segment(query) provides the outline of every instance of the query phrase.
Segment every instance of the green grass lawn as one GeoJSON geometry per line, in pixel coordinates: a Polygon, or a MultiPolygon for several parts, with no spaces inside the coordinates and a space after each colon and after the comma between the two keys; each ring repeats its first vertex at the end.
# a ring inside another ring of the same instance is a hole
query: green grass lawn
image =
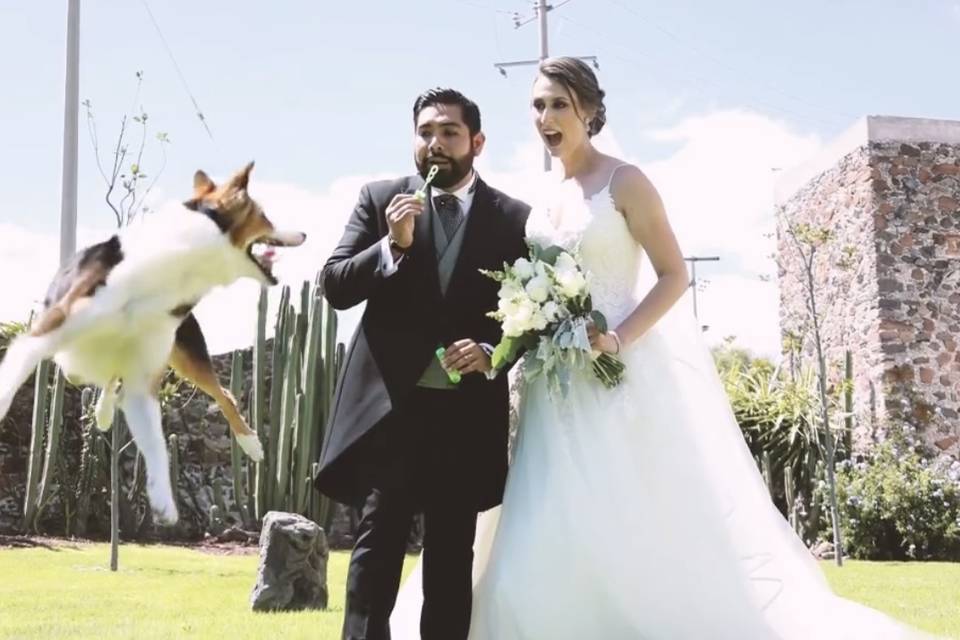
{"type": "MultiPolygon", "coordinates": [[[[0,549],[0,639],[80,640],[204,638],[257,639],[282,637],[286,640],[337,640],[343,608],[343,584],[348,556],[340,551],[331,555],[329,577],[331,592],[330,611],[277,614],[252,614],[247,601],[254,582],[257,559],[255,555],[214,555],[179,547],[126,545],[120,548],[120,571],[115,575],[108,570],[109,547],[103,544],[79,544],[48,548],[0,549]]],[[[960,638],[960,564],[880,563],[851,562],[841,570],[825,564],[827,575],[838,593],[887,612],[925,630],[960,638]]]]}

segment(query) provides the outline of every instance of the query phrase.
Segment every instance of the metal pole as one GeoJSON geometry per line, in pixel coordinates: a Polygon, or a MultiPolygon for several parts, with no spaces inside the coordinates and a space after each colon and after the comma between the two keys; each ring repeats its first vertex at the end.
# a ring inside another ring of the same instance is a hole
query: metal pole
{"type": "MultiPolygon", "coordinates": [[[[505,77],[507,76],[507,68],[513,67],[538,65],[549,56],[548,45],[548,26],[547,15],[549,11],[566,3],[562,3],[556,7],[549,5],[547,0],[535,0],[535,17],[522,18],[516,13],[514,17],[515,28],[520,28],[536,19],[538,19],[540,48],[539,59],[536,59],[494,63],[494,67],[505,77]]],[[[544,171],[550,171],[552,162],[549,152],[544,146],[543,153],[544,171]]],[[[581,60],[592,62],[595,68],[599,68],[596,56],[577,56],[581,60]]]]}
{"type": "Polygon", "coordinates": [[[688,286],[692,288],[693,309],[695,318],[698,320],[697,286],[698,282],[697,273],[697,263],[701,261],[719,261],[719,256],[688,256],[683,259],[691,264],[691,279],[688,286]]]}
{"type": "Polygon", "coordinates": [[[692,289],[693,310],[695,318],[698,320],[697,293],[697,281],[696,268],[697,262],[693,260],[691,264],[692,277],[690,285],[692,289]]]}
{"type": "MultiPolygon", "coordinates": [[[[543,62],[548,56],[548,29],[547,18],[548,6],[546,0],[538,0],[538,4],[537,8],[539,28],[540,50],[540,61],[543,62]]],[[[545,145],[543,151],[544,170],[548,172],[552,169],[551,156],[545,145]]]]}
{"type": "Polygon", "coordinates": [[[72,257],[76,250],[78,166],[79,77],[79,46],[80,0],[68,0],[68,18],[63,142],[60,242],[60,264],[63,265],[72,257]]]}

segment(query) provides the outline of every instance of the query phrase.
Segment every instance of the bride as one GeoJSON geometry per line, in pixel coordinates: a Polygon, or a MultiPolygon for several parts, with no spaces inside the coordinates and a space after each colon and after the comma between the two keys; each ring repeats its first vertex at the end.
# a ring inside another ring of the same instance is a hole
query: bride
{"type": "MultiPolygon", "coordinates": [[[[568,395],[554,398],[542,377],[523,383],[517,439],[502,508],[482,514],[475,546],[472,640],[687,639],[864,639],[905,638],[919,635],[877,612],[833,595],[807,549],[774,507],[739,430],[710,356],[691,317],[674,307],[689,283],[684,261],[655,188],[638,168],[596,151],[590,140],[605,124],[604,94],[590,68],[575,58],[556,58],[543,61],[531,96],[535,126],[553,157],[562,164],[562,181],[550,192],[550,203],[533,209],[526,227],[530,241],[577,250],[590,275],[594,305],[605,314],[612,331],[590,335],[594,349],[616,354],[627,365],[625,382],[609,391],[588,372],[574,372],[568,395]],[[657,283],[642,296],[637,291],[642,262],[654,271],[657,283]]],[[[418,566],[402,591],[391,622],[393,638],[416,638],[420,603],[418,566]]]]}

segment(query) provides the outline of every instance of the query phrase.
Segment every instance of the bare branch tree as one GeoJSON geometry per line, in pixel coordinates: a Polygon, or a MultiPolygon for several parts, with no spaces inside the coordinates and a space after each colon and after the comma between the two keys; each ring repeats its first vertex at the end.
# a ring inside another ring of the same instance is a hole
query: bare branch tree
{"type": "Polygon", "coordinates": [[[817,304],[814,268],[817,251],[833,238],[830,229],[818,227],[803,223],[797,224],[786,220],[786,232],[790,239],[803,267],[802,281],[817,361],[820,402],[820,418],[825,432],[826,460],[826,471],[830,503],[836,562],[838,566],[842,566],[843,548],[840,526],[840,519],[836,492],[835,469],[835,459],[836,447],[829,414],[830,401],[827,386],[827,365],[823,349],[821,330],[821,317],[817,304]]]}
{"type": "Polygon", "coordinates": [[[165,132],[156,133],[155,139],[159,144],[161,160],[159,169],[150,181],[143,169],[143,158],[148,145],[148,114],[138,104],[144,76],[142,71],[136,71],[137,82],[131,109],[121,117],[119,132],[113,149],[110,170],[105,169],[101,153],[98,131],[91,101],[87,99],[82,103],[86,110],[87,126],[94,152],[97,168],[107,187],[103,198],[113,213],[118,228],[127,226],[139,215],[149,212],[145,202],[166,166],[167,159],[165,146],[171,141],[165,132]],[[129,139],[131,122],[140,127],[139,136],[133,148],[134,161],[128,166],[127,161],[132,152],[129,139]]]}
{"type": "MultiPolygon", "coordinates": [[[[146,200],[166,166],[167,159],[165,147],[169,142],[168,134],[161,132],[156,135],[160,150],[161,160],[159,169],[150,181],[142,166],[148,139],[148,116],[142,106],[138,107],[143,80],[143,71],[137,71],[134,97],[130,110],[121,117],[119,132],[113,150],[109,173],[105,168],[101,157],[99,137],[92,105],[89,99],[83,102],[86,112],[88,130],[92,144],[98,170],[106,186],[104,200],[114,215],[118,229],[127,226],[139,215],[147,213],[146,200]],[[131,149],[128,139],[131,121],[140,127],[139,137],[135,144],[135,160],[127,167],[131,149]]],[[[115,419],[112,428],[111,440],[108,446],[111,452],[110,476],[111,510],[111,570],[116,571],[118,567],[120,504],[119,460],[124,451],[133,444],[132,438],[124,444],[126,430],[122,422],[115,419]]],[[[126,497],[127,502],[132,504],[143,490],[142,481],[138,474],[126,497]]],[[[148,506],[138,529],[150,518],[150,511],[148,506]]],[[[139,458],[135,468],[140,469],[139,458]]]]}

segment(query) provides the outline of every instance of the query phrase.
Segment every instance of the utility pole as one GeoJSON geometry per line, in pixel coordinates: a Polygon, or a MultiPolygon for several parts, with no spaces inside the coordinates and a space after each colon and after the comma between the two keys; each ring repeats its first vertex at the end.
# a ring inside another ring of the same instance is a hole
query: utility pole
{"type": "Polygon", "coordinates": [[[72,257],[76,250],[78,172],[78,131],[79,109],[79,48],[80,0],[68,0],[65,97],[64,106],[64,123],[62,157],[62,181],[60,231],[60,265],[62,266],[72,257]]]}
{"type": "MultiPolygon", "coordinates": [[[[565,4],[571,0],[566,0],[555,6],[547,4],[547,0],[536,0],[535,15],[526,19],[522,19],[519,14],[514,14],[514,24],[517,29],[537,19],[539,27],[539,58],[535,60],[528,60],[494,63],[494,67],[506,78],[507,74],[506,69],[510,67],[538,65],[549,56],[548,49],[548,27],[547,16],[548,12],[565,4]]],[[[551,157],[548,150],[544,148],[543,153],[544,171],[551,171],[551,157]]],[[[599,65],[595,56],[577,57],[581,60],[590,61],[595,68],[599,69],[599,65]]]]}
{"type": "Polygon", "coordinates": [[[698,319],[697,290],[698,279],[697,276],[697,262],[714,261],[719,261],[719,256],[692,256],[690,257],[685,257],[684,260],[691,263],[691,280],[689,285],[692,289],[693,308],[695,318],[698,319]]]}

